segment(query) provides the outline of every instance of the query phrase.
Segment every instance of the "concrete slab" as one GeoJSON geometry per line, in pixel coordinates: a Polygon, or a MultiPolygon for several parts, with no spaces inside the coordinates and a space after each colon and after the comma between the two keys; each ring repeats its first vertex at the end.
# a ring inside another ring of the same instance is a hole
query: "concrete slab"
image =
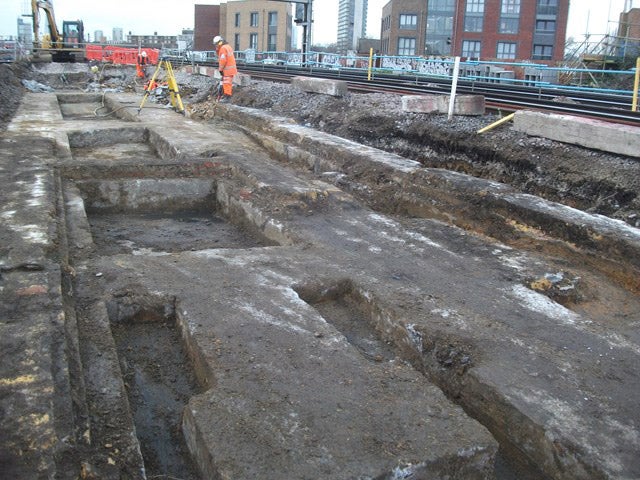
{"type": "Polygon", "coordinates": [[[324,94],[339,97],[346,95],[348,91],[347,82],[343,81],[298,76],[291,79],[291,86],[299,89],[305,92],[324,94]]]}
{"type": "MultiPolygon", "coordinates": [[[[401,97],[403,112],[422,113],[448,114],[451,95],[407,95],[401,97]]],[[[483,115],[485,112],[485,101],[484,96],[478,95],[457,95],[455,99],[453,113],[456,115],[483,115]]]]}
{"type": "Polygon", "coordinates": [[[562,142],[579,145],[585,147],[633,157],[640,157],[640,128],[569,115],[549,114],[524,110],[516,112],[514,119],[513,128],[529,135],[543,137],[562,142]]]}

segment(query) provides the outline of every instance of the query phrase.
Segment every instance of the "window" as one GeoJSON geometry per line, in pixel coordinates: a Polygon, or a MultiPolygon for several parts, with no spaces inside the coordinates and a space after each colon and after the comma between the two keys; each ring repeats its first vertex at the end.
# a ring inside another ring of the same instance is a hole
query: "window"
{"type": "Polygon", "coordinates": [[[400,14],[399,29],[417,29],[417,15],[413,14],[400,14]]]}
{"type": "Polygon", "coordinates": [[[257,27],[258,25],[258,12],[252,12],[250,15],[250,26],[253,27],[257,27]]]}
{"type": "Polygon", "coordinates": [[[484,0],[468,0],[467,3],[466,8],[466,12],[469,13],[480,13],[480,14],[484,13],[484,0]]]}
{"type": "Polygon", "coordinates": [[[502,0],[501,15],[515,15],[520,16],[520,0],[502,0]]]}
{"type": "Polygon", "coordinates": [[[517,44],[509,42],[498,42],[497,45],[497,55],[496,55],[498,59],[516,59],[516,54],[517,44]]]}
{"type": "Polygon", "coordinates": [[[502,0],[501,9],[501,15],[499,20],[498,33],[513,34],[518,33],[519,27],[519,23],[521,0],[502,0]]]}
{"type": "Polygon", "coordinates": [[[277,12],[269,12],[268,17],[268,25],[272,27],[277,26],[278,19],[277,12]]]}
{"type": "Polygon", "coordinates": [[[479,41],[474,41],[464,40],[462,46],[462,56],[469,58],[480,58],[481,42],[479,41]]]}
{"type": "Polygon", "coordinates": [[[539,15],[557,15],[558,5],[558,0],[538,0],[537,13],[539,15]]]}
{"type": "Polygon", "coordinates": [[[464,30],[466,32],[483,32],[483,16],[473,16],[467,15],[466,17],[465,15],[464,30]]]}
{"type": "Polygon", "coordinates": [[[277,50],[277,35],[275,34],[269,34],[268,37],[268,51],[269,51],[273,52],[277,50]]]}
{"type": "Polygon", "coordinates": [[[553,49],[553,45],[533,45],[533,59],[541,60],[545,60],[552,59],[553,49]]]}
{"type": "Polygon", "coordinates": [[[428,0],[428,12],[453,12],[455,9],[455,0],[428,0]]]}
{"type": "Polygon", "coordinates": [[[509,18],[501,17],[499,23],[499,33],[512,34],[517,34],[519,29],[519,18],[509,18]]]}
{"type": "Polygon", "coordinates": [[[258,36],[257,33],[251,33],[249,36],[249,48],[254,50],[258,50],[257,49],[258,36]]]}
{"type": "Polygon", "coordinates": [[[239,51],[240,49],[240,34],[237,34],[237,32],[234,36],[234,51],[239,51]]]}
{"type": "Polygon", "coordinates": [[[449,35],[450,37],[453,27],[453,17],[443,16],[429,16],[427,19],[427,26],[426,30],[427,34],[434,35],[449,35]]]}
{"type": "Polygon", "coordinates": [[[555,32],[556,30],[556,24],[555,20],[536,20],[536,31],[539,32],[555,32]]]}
{"type": "Polygon", "coordinates": [[[403,56],[410,56],[415,55],[416,49],[416,39],[412,38],[400,37],[398,40],[398,55],[403,56]]]}
{"type": "Polygon", "coordinates": [[[235,13],[235,21],[234,26],[236,27],[240,27],[240,13],[235,13]]]}
{"type": "Polygon", "coordinates": [[[466,6],[466,13],[464,21],[464,32],[483,32],[484,4],[484,0],[468,0],[466,6]]]}

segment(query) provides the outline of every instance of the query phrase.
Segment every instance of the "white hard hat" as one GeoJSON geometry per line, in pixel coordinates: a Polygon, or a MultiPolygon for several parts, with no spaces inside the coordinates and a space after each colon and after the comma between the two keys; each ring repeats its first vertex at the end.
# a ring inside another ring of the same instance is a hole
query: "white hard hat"
{"type": "Polygon", "coordinates": [[[224,40],[223,39],[221,36],[218,35],[213,38],[213,44],[216,45],[220,42],[224,40]]]}

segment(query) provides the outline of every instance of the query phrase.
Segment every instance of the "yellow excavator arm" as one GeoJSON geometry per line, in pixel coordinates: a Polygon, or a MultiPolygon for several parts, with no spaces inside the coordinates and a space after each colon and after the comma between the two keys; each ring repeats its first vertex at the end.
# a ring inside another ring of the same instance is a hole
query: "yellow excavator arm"
{"type": "Polygon", "coordinates": [[[40,42],[39,36],[40,20],[40,9],[46,14],[48,25],[50,41],[53,48],[61,48],[63,45],[63,40],[57,28],[52,2],[49,0],[31,0],[33,19],[34,42],[37,46],[40,42]]]}

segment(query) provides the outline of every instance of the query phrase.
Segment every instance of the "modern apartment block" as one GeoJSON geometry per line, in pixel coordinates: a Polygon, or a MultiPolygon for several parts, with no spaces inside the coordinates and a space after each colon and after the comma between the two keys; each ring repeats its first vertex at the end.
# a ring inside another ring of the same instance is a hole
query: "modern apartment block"
{"type": "Polygon", "coordinates": [[[532,60],[559,61],[563,59],[569,7],[569,0],[391,0],[383,8],[381,27],[382,53],[388,55],[424,56],[429,55],[453,55],[469,58],[512,60],[532,60]]]}
{"type": "Polygon", "coordinates": [[[337,42],[337,49],[339,53],[345,53],[350,50],[357,50],[359,39],[366,37],[368,5],[368,0],[339,0],[337,42]]]}
{"type": "Polygon", "coordinates": [[[18,18],[17,23],[18,41],[25,45],[29,49],[31,49],[33,42],[33,33],[32,24],[28,22],[25,22],[22,18],[18,18]]]}
{"type": "Polygon", "coordinates": [[[292,33],[293,17],[290,3],[285,2],[261,0],[239,0],[220,4],[220,29],[222,35],[236,51],[250,49],[258,51],[290,51],[292,47],[292,33]]]}
{"type": "Polygon", "coordinates": [[[195,4],[194,39],[194,51],[210,51],[214,49],[212,42],[214,36],[221,35],[237,51],[251,49],[258,51],[290,51],[292,46],[292,28],[293,20],[290,4],[285,2],[261,0],[238,0],[214,5],[195,4]]]}

